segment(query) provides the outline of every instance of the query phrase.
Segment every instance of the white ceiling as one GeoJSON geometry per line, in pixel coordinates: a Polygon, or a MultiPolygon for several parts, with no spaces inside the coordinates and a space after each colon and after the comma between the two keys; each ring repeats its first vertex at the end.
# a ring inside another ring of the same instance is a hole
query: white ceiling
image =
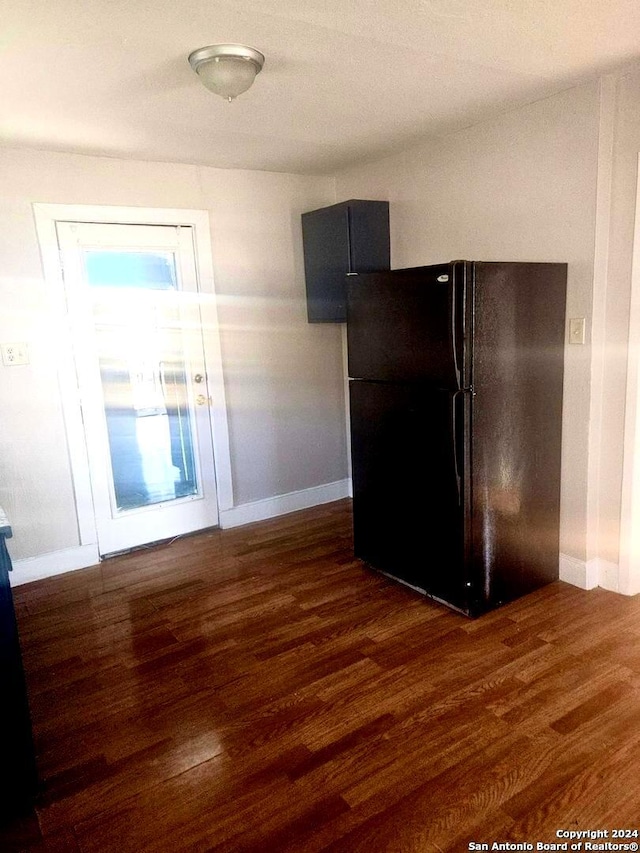
{"type": "Polygon", "coordinates": [[[405,146],[417,138],[456,129],[545,96],[640,57],[640,3],[636,0],[247,0],[240,2],[201,0],[0,0],[0,143],[5,145],[225,167],[320,173],[405,146]],[[266,55],[265,66],[252,88],[230,104],[206,90],[187,64],[187,55],[199,46],[235,41],[256,47],[266,55]]]}

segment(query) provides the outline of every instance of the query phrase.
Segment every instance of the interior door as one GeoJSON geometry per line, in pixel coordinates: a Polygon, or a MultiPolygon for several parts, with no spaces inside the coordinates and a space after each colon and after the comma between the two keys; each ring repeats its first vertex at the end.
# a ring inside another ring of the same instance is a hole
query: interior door
{"type": "Polygon", "coordinates": [[[57,228],[84,425],[100,555],[104,555],[218,524],[218,510],[207,383],[192,228],[185,226],[156,226],[58,222],[57,228]]]}

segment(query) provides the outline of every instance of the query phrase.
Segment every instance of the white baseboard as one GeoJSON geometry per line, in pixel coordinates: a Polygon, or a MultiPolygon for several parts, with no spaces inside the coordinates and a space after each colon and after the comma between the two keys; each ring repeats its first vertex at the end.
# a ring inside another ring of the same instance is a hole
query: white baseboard
{"type": "Polygon", "coordinates": [[[221,510],[220,515],[220,526],[225,529],[275,517],[288,513],[341,499],[349,496],[349,481],[347,479],[240,505],[228,510],[221,510]]]}
{"type": "Polygon", "coordinates": [[[11,586],[16,586],[60,574],[96,565],[99,563],[99,555],[96,543],[48,553],[30,558],[20,559],[12,561],[14,570],[9,574],[11,586]]]}
{"type": "Polygon", "coordinates": [[[568,555],[561,553],[559,563],[559,576],[561,580],[578,587],[582,589],[592,589],[598,585],[593,575],[593,571],[588,571],[586,562],[568,555]]]}
{"type": "MultiPolygon", "coordinates": [[[[220,511],[220,527],[229,528],[274,517],[298,510],[345,498],[349,495],[349,480],[338,481],[238,506],[231,509],[220,511]]],[[[30,558],[13,560],[13,570],[10,574],[11,585],[15,586],[96,565],[100,562],[97,544],[92,544],[57,551],[30,558]]]]}
{"type": "Polygon", "coordinates": [[[566,582],[586,590],[594,589],[596,587],[601,587],[610,591],[619,592],[619,568],[617,564],[597,558],[585,562],[585,561],[560,553],[560,579],[566,582]]]}
{"type": "Polygon", "coordinates": [[[598,559],[598,566],[599,586],[607,590],[615,592],[619,592],[619,566],[611,562],[600,559],[598,559]]]}
{"type": "Polygon", "coordinates": [[[588,590],[593,589],[601,585],[600,582],[600,571],[599,560],[596,558],[585,562],[585,572],[586,584],[584,588],[588,590]]]}

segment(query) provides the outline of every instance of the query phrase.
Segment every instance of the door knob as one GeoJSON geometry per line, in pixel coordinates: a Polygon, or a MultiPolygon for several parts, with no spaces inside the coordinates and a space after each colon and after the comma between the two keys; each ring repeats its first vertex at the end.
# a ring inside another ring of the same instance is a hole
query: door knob
{"type": "Polygon", "coordinates": [[[204,381],[204,377],[203,374],[198,373],[194,375],[194,382],[198,384],[202,383],[204,381]]]}
{"type": "Polygon", "coordinates": [[[201,406],[205,405],[207,401],[207,399],[205,395],[201,394],[198,394],[195,399],[196,405],[201,406]]]}

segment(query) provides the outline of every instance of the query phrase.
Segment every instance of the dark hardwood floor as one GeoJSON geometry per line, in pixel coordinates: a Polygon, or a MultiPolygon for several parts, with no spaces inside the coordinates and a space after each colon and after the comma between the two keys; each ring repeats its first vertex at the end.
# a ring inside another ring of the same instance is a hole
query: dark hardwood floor
{"type": "Polygon", "coordinates": [[[520,841],[557,843],[556,830],[640,829],[640,602],[601,590],[585,592],[560,582],[472,622],[366,569],[351,557],[350,504],[345,501],[234,530],[207,532],[14,590],[32,710],[42,789],[36,816],[13,821],[0,833],[0,850],[142,853],[146,851],[362,851],[368,853],[424,853],[468,850],[468,842],[520,841]]]}

